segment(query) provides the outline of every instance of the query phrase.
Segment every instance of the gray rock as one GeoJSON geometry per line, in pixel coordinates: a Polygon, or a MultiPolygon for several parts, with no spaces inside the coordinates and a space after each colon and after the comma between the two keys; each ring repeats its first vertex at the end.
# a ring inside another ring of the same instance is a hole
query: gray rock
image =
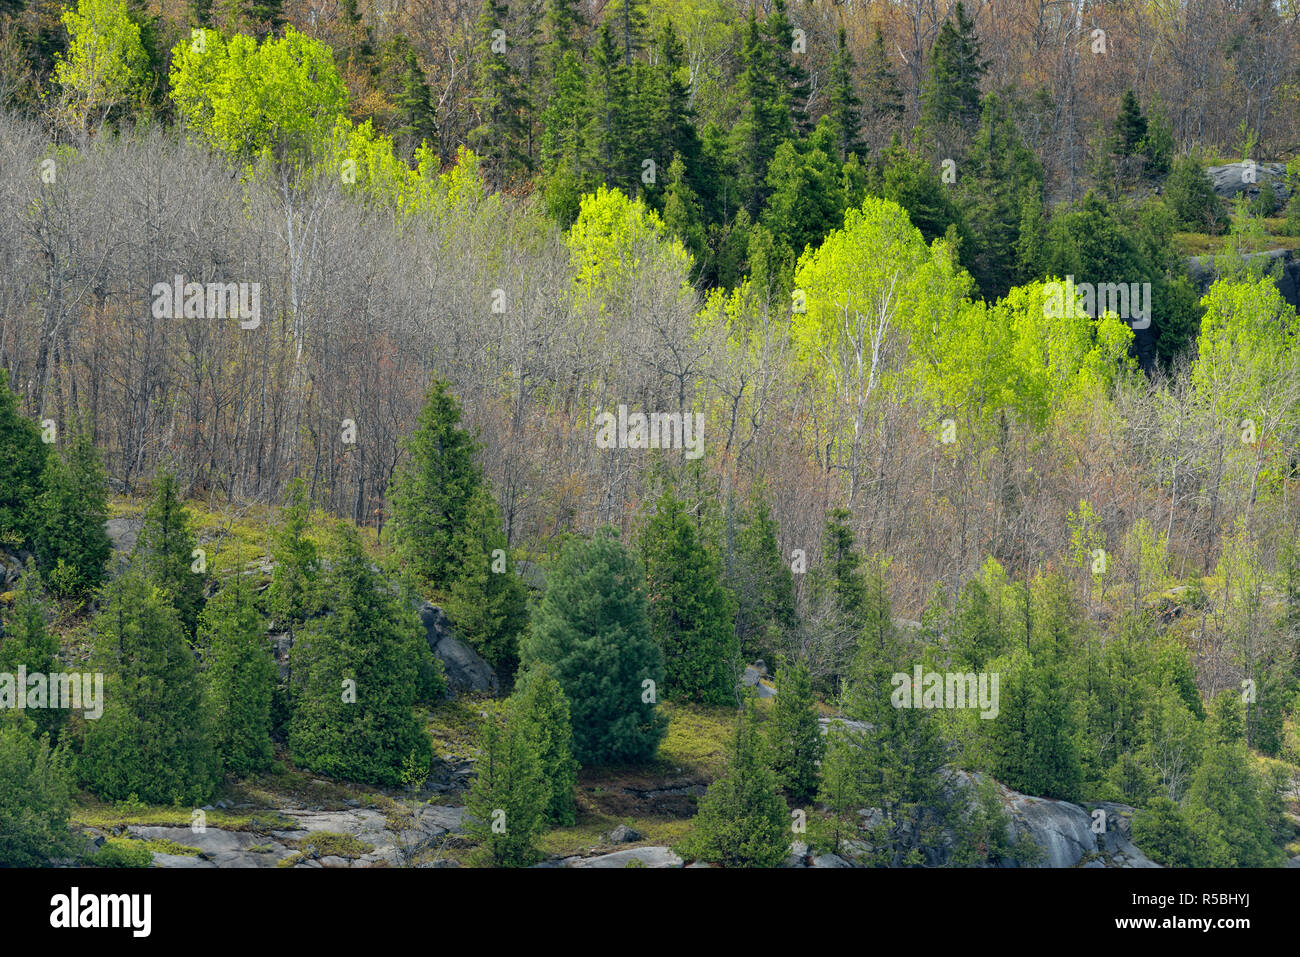
{"type": "Polygon", "coordinates": [[[811,866],[815,868],[849,868],[853,866],[850,863],[837,855],[833,854],[826,854],[813,857],[811,866]]]}
{"type": "Polygon", "coordinates": [[[1277,162],[1249,163],[1244,161],[1220,166],[1212,166],[1206,169],[1206,175],[1210,180],[1215,193],[1222,198],[1230,200],[1243,193],[1250,197],[1257,195],[1261,188],[1272,187],[1283,204],[1289,197],[1290,191],[1286,184],[1286,165],[1277,162]],[[1248,179],[1248,171],[1254,175],[1248,179]]]}
{"type": "Polygon", "coordinates": [[[627,825],[619,825],[609,835],[610,841],[617,844],[628,843],[639,841],[643,839],[643,835],[627,825]]]}
{"type": "Polygon", "coordinates": [[[426,630],[426,639],[433,654],[443,662],[448,685],[454,692],[469,691],[498,693],[499,681],[493,669],[470,647],[454,637],[451,620],[442,609],[425,601],[419,608],[420,619],[426,630]]]}
{"type": "Polygon", "coordinates": [[[683,868],[683,859],[666,847],[651,846],[624,850],[588,858],[567,858],[563,866],[577,868],[625,868],[634,859],[639,860],[646,868],[683,868]]]}

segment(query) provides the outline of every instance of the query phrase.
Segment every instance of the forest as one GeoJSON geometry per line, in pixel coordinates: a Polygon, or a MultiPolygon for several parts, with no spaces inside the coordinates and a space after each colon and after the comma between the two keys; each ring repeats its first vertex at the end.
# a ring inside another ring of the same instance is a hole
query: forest
{"type": "Polygon", "coordinates": [[[1084,4],[1055,0],[0,0],[0,866],[484,866],[1085,866],[1276,867],[1300,861],[1300,3],[1248,0],[1084,4]],[[57,675],[102,680],[102,713],[54,702],[57,675]],[[1044,829],[1080,827],[1087,850],[1064,862],[1045,849],[1044,829]],[[202,834],[241,834],[239,858],[214,857],[202,834]],[[429,828],[418,846],[382,847],[378,836],[429,828]]]}

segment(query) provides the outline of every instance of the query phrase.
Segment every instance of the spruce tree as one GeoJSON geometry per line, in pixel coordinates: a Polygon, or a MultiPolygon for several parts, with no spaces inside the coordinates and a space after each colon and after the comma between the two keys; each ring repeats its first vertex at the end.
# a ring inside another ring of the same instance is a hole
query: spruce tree
{"type": "MultiPolygon", "coordinates": [[[[899,80],[891,62],[882,29],[877,22],[874,29],[871,43],[864,57],[863,66],[863,115],[866,123],[876,134],[887,133],[889,127],[901,118],[905,109],[899,80]]],[[[880,142],[888,141],[886,135],[880,142]]]]}
{"type": "Polygon", "coordinates": [[[189,644],[182,619],[170,600],[170,594],[146,576],[136,562],[103,590],[103,609],[92,622],[96,663],[106,673],[103,716],[86,722],[85,738],[77,769],[83,786],[104,801],[125,800],[133,796],[148,803],[204,803],[215,787],[219,770],[203,703],[199,668],[189,644]]]}
{"type": "Polygon", "coordinates": [[[721,581],[717,561],[698,536],[680,501],[666,491],[656,503],[656,512],[643,531],[641,552],[646,572],[652,634],[663,653],[669,699],[722,705],[735,701],[739,662],[739,648],[734,628],[735,601],[721,581]]]}
{"type": "Polygon", "coordinates": [[[830,108],[828,114],[834,127],[839,161],[845,163],[850,154],[866,155],[860,135],[861,119],[861,101],[855,92],[853,82],[854,64],[852,54],[848,48],[845,29],[841,26],[837,35],[837,50],[831,66],[830,88],[830,108]]]}
{"type": "Polygon", "coordinates": [[[569,702],[546,664],[537,663],[522,676],[508,702],[514,719],[522,722],[538,756],[543,780],[549,791],[545,807],[545,821],[554,826],[572,826],[577,822],[574,795],[578,766],[572,755],[573,735],[569,702]]]}
{"type": "Polygon", "coordinates": [[[473,99],[480,123],[467,135],[468,142],[484,159],[491,185],[499,189],[531,165],[526,145],[528,101],[519,77],[507,54],[509,42],[505,32],[508,9],[501,0],[484,0],[476,28],[478,39],[474,54],[476,95],[473,99]]]}
{"type": "Polygon", "coordinates": [[[766,662],[787,645],[798,623],[792,571],[780,551],[776,536],[777,526],[764,499],[754,496],[743,516],[736,542],[736,555],[728,571],[727,584],[737,601],[736,631],[741,651],[746,658],[762,657],[766,662]]]}
{"type": "Polygon", "coordinates": [[[64,752],[51,746],[48,737],[32,735],[30,728],[9,714],[0,714],[0,867],[47,867],[51,859],[63,856],[70,848],[71,783],[64,752]]]}
{"type": "Polygon", "coordinates": [[[662,655],[652,638],[641,572],[613,529],[603,528],[590,540],[570,539],[549,575],[545,596],[533,618],[530,633],[524,644],[523,657],[526,669],[537,663],[548,665],[570,703],[574,758],[584,765],[645,761],[654,754],[666,730],[666,722],[655,706],[664,683],[662,655]]]}
{"type": "Polygon", "coordinates": [[[66,462],[57,452],[48,456],[43,480],[44,490],[38,500],[37,552],[53,591],[60,596],[84,595],[98,588],[103,580],[104,568],[113,550],[105,528],[108,515],[105,472],[89,434],[83,430],[75,434],[66,462]]]}
{"type": "Polygon", "coordinates": [[[805,55],[794,50],[794,25],[787,14],[788,6],[786,0],[773,0],[772,8],[764,24],[776,71],[775,78],[781,89],[781,97],[789,111],[792,130],[799,135],[806,135],[810,129],[810,120],[807,110],[810,88],[808,72],[801,66],[797,58],[805,55]]]}
{"type": "Polygon", "coordinates": [[[738,90],[742,107],[741,115],[732,132],[732,156],[738,175],[739,200],[752,220],[757,219],[768,196],[767,178],[768,168],[779,144],[795,136],[789,105],[789,94],[783,85],[784,79],[782,65],[774,54],[770,41],[751,6],[742,42],[741,54],[743,66],[738,90]]]}
{"type": "Polygon", "coordinates": [[[710,785],[700,804],[691,830],[680,846],[684,856],[729,867],[779,867],[786,859],[790,850],[791,832],[786,805],[777,792],[777,780],[772,770],[764,763],[763,746],[751,705],[743,714],[728,750],[727,766],[722,775],[710,785]]]}
{"type": "Polygon", "coordinates": [[[818,790],[818,769],[823,755],[824,743],[818,720],[809,672],[805,663],[778,668],[776,675],[777,694],[768,727],[767,741],[772,767],[778,782],[795,804],[802,805],[812,800],[818,790]]]}
{"type": "Polygon", "coordinates": [[[180,500],[176,479],[170,471],[161,468],[157,474],[134,553],[140,560],[142,570],[153,583],[166,592],[168,600],[176,608],[188,636],[193,636],[204,600],[205,566],[196,556],[197,542],[191,527],[190,513],[180,500]]]}
{"type": "MultiPolygon", "coordinates": [[[[60,647],[58,636],[47,627],[45,608],[41,598],[42,584],[40,576],[30,560],[17,584],[12,607],[4,617],[4,626],[0,633],[0,674],[16,675],[21,666],[29,674],[50,675],[60,671],[59,659],[60,647]]],[[[26,712],[37,736],[48,733],[55,739],[66,722],[67,709],[46,707],[26,712]]]]}
{"type": "Polygon", "coordinates": [[[697,272],[704,264],[707,253],[707,238],[699,197],[692,189],[685,175],[685,166],[679,154],[675,154],[668,170],[669,181],[665,191],[662,216],[665,225],[683,244],[692,255],[697,272]]]}
{"type": "Polygon", "coordinates": [[[592,53],[592,65],[588,73],[587,92],[590,99],[587,111],[588,126],[584,133],[584,141],[590,151],[596,178],[612,188],[622,189],[630,195],[636,195],[640,187],[641,158],[635,155],[638,144],[636,135],[629,135],[641,122],[633,113],[633,70],[625,61],[610,21],[606,19],[599,32],[592,53]]]}
{"type": "Polygon", "coordinates": [[[931,49],[928,67],[921,89],[922,121],[932,132],[940,132],[947,127],[955,127],[960,130],[972,131],[980,116],[980,82],[986,68],[972,19],[967,16],[964,6],[959,0],[950,19],[943,24],[931,49]]]}
{"type": "Polygon", "coordinates": [[[316,543],[306,536],[310,526],[310,504],[302,479],[294,479],[278,521],[271,533],[271,554],[275,564],[267,597],[268,608],[278,628],[291,630],[307,621],[320,607],[320,563],[316,543]]]}
{"type": "Polygon", "coordinates": [[[412,155],[420,145],[437,140],[437,120],[430,87],[414,50],[407,48],[402,61],[401,86],[395,98],[398,125],[394,132],[397,138],[406,142],[408,155],[412,155]]]}
{"type": "Polygon", "coordinates": [[[412,708],[419,694],[419,659],[428,653],[424,630],[410,604],[392,591],[373,568],[352,525],[339,526],[332,564],[324,582],[328,614],[313,620],[298,633],[291,654],[293,688],[289,743],[294,762],[315,771],[346,779],[392,786],[403,783],[404,772],[411,765],[427,769],[432,757],[431,744],[412,708]]]}
{"type": "Polygon", "coordinates": [[[8,370],[0,367],[0,540],[23,546],[31,543],[35,536],[36,517],[33,507],[42,491],[42,481],[47,452],[37,425],[20,414],[17,395],[8,388],[8,370]]]}
{"type": "Polygon", "coordinates": [[[235,573],[205,607],[200,624],[200,643],[206,650],[207,665],[204,680],[215,748],[225,772],[241,776],[264,770],[270,765],[273,754],[271,739],[271,707],[277,672],[267,639],[265,625],[255,606],[251,590],[243,575],[235,573]]]}
{"type": "Polygon", "coordinates": [[[528,866],[537,859],[535,840],[544,830],[550,787],[545,779],[534,729],[519,713],[508,707],[490,715],[481,730],[475,778],[472,783],[463,819],[465,833],[479,844],[478,858],[481,863],[501,867],[528,866]]]}

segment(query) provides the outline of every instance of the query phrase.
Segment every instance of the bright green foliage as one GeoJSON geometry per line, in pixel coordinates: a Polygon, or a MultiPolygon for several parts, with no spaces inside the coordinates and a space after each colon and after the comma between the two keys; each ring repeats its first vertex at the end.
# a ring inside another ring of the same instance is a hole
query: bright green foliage
{"type": "Polygon", "coordinates": [[[36,516],[30,513],[42,489],[42,478],[48,452],[36,424],[20,415],[17,395],[8,388],[8,370],[0,367],[0,539],[22,546],[35,538],[36,516]]]}
{"type": "Polygon", "coordinates": [[[1217,235],[1224,233],[1229,226],[1229,217],[1223,203],[1213,191],[1212,185],[1199,160],[1193,156],[1186,156],[1176,160],[1165,184],[1164,201],[1172,211],[1180,228],[1217,235]]]}
{"type": "Polygon", "coordinates": [[[755,496],[744,514],[735,544],[736,554],[728,569],[727,585],[737,600],[736,630],[742,655],[748,660],[758,657],[770,662],[776,652],[785,646],[797,624],[793,577],[790,567],[783,558],[776,537],[777,528],[766,502],[755,496]]]}
{"type": "Polygon", "coordinates": [[[570,703],[574,756],[582,765],[643,761],[654,755],[667,724],[654,705],[663,682],[663,656],[652,639],[641,572],[612,529],[601,529],[589,542],[575,539],[567,542],[556,564],[549,572],[546,594],[533,618],[531,632],[522,649],[526,669],[535,662],[548,665],[570,703]]]}
{"type": "Polygon", "coordinates": [[[142,569],[152,583],[165,590],[168,599],[178,613],[187,633],[193,636],[203,604],[206,557],[198,555],[196,538],[191,529],[191,515],[180,500],[175,475],[164,469],[157,474],[134,554],[140,558],[142,569]]]}
{"type": "Polygon", "coordinates": [[[716,558],[699,538],[680,501],[667,491],[657,501],[655,513],[642,532],[641,552],[646,574],[652,634],[663,653],[666,676],[666,695],[674,700],[724,705],[735,700],[739,665],[739,648],[734,626],[736,609],[735,600],[722,582],[716,558]]]}
{"type": "Polygon", "coordinates": [[[106,476],[97,451],[87,431],[78,431],[65,460],[58,453],[48,455],[43,483],[44,491],[38,499],[37,552],[53,591],[61,596],[84,595],[99,587],[103,579],[104,567],[112,553],[112,545],[105,529],[107,516],[106,476]]]}
{"type": "Polygon", "coordinates": [[[458,552],[464,556],[464,563],[451,587],[445,606],[456,627],[457,636],[472,645],[479,654],[492,665],[503,682],[511,681],[518,664],[518,642],[528,623],[528,611],[523,586],[507,556],[507,544],[499,508],[487,487],[480,484],[471,502],[458,552]]]}
{"type": "Polygon", "coordinates": [[[818,786],[818,768],[824,749],[808,668],[801,662],[795,665],[778,668],[776,675],[777,694],[767,732],[767,741],[772,767],[778,782],[795,804],[804,805],[816,795],[818,786]]]}
{"type": "Polygon", "coordinates": [[[6,715],[0,717],[0,867],[46,867],[49,860],[63,855],[69,849],[70,781],[64,757],[60,749],[51,749],[48,737],[36,737],[21,723],[6,715]]]}
{"type": "Polygon", "coordinates": [[[83,130],[95,119],[102,120],[112,108],[128,101],[142,92],[146,63],[146,54],[141,41],[141,28],[130,16],[127,0],[78,0],[75,9],[66,9],[61,17],[69,38],[67,54],[56,57],[55,78],[67,98],[72,120],[83,130]]]}
{"type": "MultiPolygon", "coordinates": [[[[30,562],[18,583],[12,607],[4,617],[3,635],[0,639],[0,674],[16,675],[20,666],[25,668],[27,673],[48,675],[61,671],[58,657],[60,649],[58,636],[47,628],[45,609],[41,599],[41,578],[30,562]]],[[[37,735],[49,733],[56,739],[67,718],[68,710],[61,708],[39,708],[25,712],[37,735]]]]}
{"type": "Polygon", "coordinates": [[[521,678],[508,703],[513,719],[522,723],[526,734],[532,737],[541,768],[542,778],[549,789],[549,797],[545,807],[545,820],[553,826],[572,826],[577,822],[574,795],[578,766],[572,755],[571,748],[573,736],[569,704],[561,687],[545,664],[534,664],[521,678]]]}
{"type": "Polygon", "coordinates": [[[951,230],[959,237],[965,237],[967,230],[962,213],[953,200],[950,187],[941,181],[939,174],[925,158],[908,150],[896,138],[885,151],[881,195],[906,210],[908,219],[921,233],[926,243],[947,236],[951,230]]]}
{"type": "Polygon", "coordinates": [[[293,689],[289,744],[295,763],[340,778],[392,786],[403,782],[403,774],[412,765],[427,772],[432,756],[431,744],[412,708],[419,694],[419,660],[428,653],[424,630],[410,604],[394,594],[373,569],[354,528],[341,525],[331,568],[323,581],[328,613],[299,630],[291,654],[293,689]]]}
{"type": "Polygon", "coordinates": [[[1186,815],[1193,832],[1197,866],[1228,867],[1261,867],[1280,863],[1281,852],[1272,845],[1270,830],[1261,798],[1262,785],[1245,745],[1240,693],[1228,690],[1219,694],[1212,703],[1207,725],[1208,738],[1203,758],[1189,789],[1185,806],[1186,815]]]}
{"type": "Polygon", "coordinates": [[[729,867],[779,867],[789,854],[791,831],[786,805],[778,794],[776,776],[764,762],[763,744],[752,708],[742,717],[729,750],[727,767],[721,776],[712,783],[700,803],[691,831],[682,842],[679,850],[684,856],[729,867]]]}
{"type": "Polygon", "coordinates": [[[280,514],[280,521],[272,531],[272,557],[275,565],[267,597],[268,609],[280,628],[291,628],[301,625],[319,609],[321,600],[319,592],[320,564],[316,543],[306,535],[310,527],[310,505],[303,482],[298,478],[291,485],[287,501],[280,514]]]}
{"type": "Polygon", "coordinates": [[[482,728],[475,776],[462,822],[467,835],[479,843],[481,863],[506,867],[531,865],[536,859],[535,840],[545,829],[548,800],[553,791],[545,778],[534,725],[515,709],[505,708],[500,715],[492,713],[482,728]]]}
{"type": "Polygon", "coordinates": [[[197,38],[181,42],[172,50],[171,87],[177,110],[191,128],[207,136],[215,146],[242,162],[252,162],[265,153],[277,161],[301,160],[319,150],[347,106],[347,88],[334,63],[331,51],[324,44],[289,27],[282,38],[269,36],[261,43],[241,33],[227,39],[208,29],[197,38]]]}
{"type": "Polygon", "coordinates": [[[133,795],[148,803],[203,803],[210,795],[217,781],[218,765],[204,711],[199,670],[179,615],[165,592],[134,564],[104,589],[104,607],[93,623],[96,662],[106,673],[103,716],[88,722],[77,772],[85,788],[105,801],[124,800],[133,795]]]}
{"type": "Polygon", "coordinates": [[[236,573],[204,608],[199,631],[200,646],[204,648],[207,665],[204,676],[215,749],[226,772],[241,776],[267,769],[273,756],[271,737],[271,703],[277,675],[264,623],[255,606],[251,589],[242,575],[236,573]]]}

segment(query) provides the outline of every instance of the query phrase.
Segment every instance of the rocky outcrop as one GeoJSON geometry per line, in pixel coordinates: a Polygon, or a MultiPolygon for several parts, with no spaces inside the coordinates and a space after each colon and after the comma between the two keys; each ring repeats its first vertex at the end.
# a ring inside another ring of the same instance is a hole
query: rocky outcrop
{"type": "Polygon", "coordinates": [[[1272,188],[1280,203],[1285,203],[1291,193],[1286,182],[1286,169],[1284,164],[1276,162],[1256,163],[1238,162],[1221,166],[1211,166],[1206,169],[1206,175],[1210,179],[1214,192],[1223,199],[1232,200],[1243,194],[1249,199],[1259,194],[1261,188],[1272,188]]]}
{"type": "MultiPolygon", "coordinates": [[[[1265,260],[1265,268],[1278,270],[1275,282],[1284,299],[1295,308],[1300,309],[1300,259],[1294,250],[1281,248],[1250,254],[1246,257],[1250,262],[1265,260]]],[[[1191,257],[1187,263],[1187,274],[1203,294],[1218,277],[1219,271],[1213,256],[1191,257]]]]}
{"type": "Polygon", "coordinates": [[[426,630],[426,639],[433,654],[443,662],[449,688],[454,692],[490,692],[495,695],[499,689],[498,679],[491,666],[466,644],[455,638],[450,619],[442,609],[425,601],[419,608],[419,616],[426,630]]]}
{"type": "Polygon", "coordinates": [[[684,863],[683,859],[667,847],[657,846],[647,846],[623,850],[592,857],[575,857],[567,858],[560,862],[560,866],[570,868],[618,868],[635,867],[658,868],[682,868],[684,863]]]}

